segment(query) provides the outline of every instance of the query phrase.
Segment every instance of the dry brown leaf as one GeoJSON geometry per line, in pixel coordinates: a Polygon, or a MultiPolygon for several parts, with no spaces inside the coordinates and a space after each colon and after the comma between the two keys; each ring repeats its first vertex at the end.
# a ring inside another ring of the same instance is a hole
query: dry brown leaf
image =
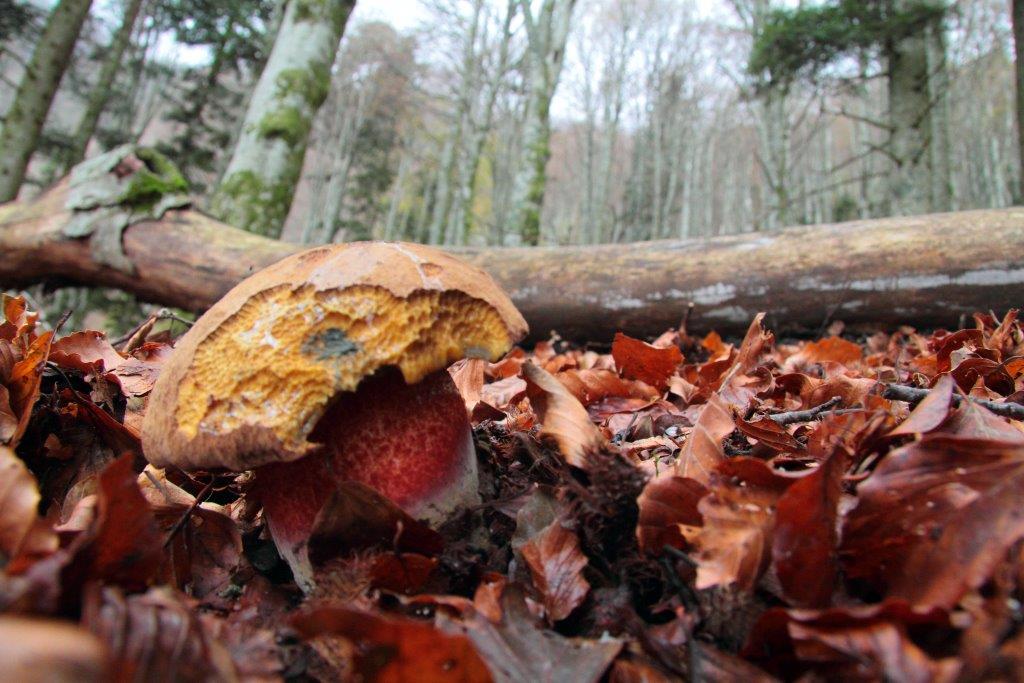
{"type": "Polygon", "coordinates": [[[629,337],[620,332],[615,335],[612,347],[612,353],[616,366],[625,377],[639,380],[664,391],[668,381],[682,361],[682,354],[676,346],[656,347],[640,340],[629,337]]]}
{"type": "Polygon", "coordinates": [[[301,614],[293,619],[293,624],[298,632],[307,639],[329,636],[341,636],[355,643],[355,670],[364,680],[385,683],[399,683],[416,681],[420,683],[447,683],[451,681],[466,683],[488,683],[493,679],[487,667],[467,638],[459,635],[449,635],[441,632],[428,623],[406,619],[393,619],[338,606],[320,608],[301,614]]]}
{"type": "Polygon", "coordinates": [[[570,615],[572,611],[582,603],[591,587],[582,573],[588,562],[581,549],[575,533],[565,528],[558,519],[521,546],[520,551],[530,570],[534,584],[542,596],[548,618],[553,622],[561,621],[570,615]]]}
{"type": "Polygon", "coordinates": [[[681,549],[687,546],[679,525],[698,527],[702,524],[702,517],[698,509],[698,503],[708,490],[696,480],[666,474],[653,479],[646,485],[638,500],[639,513],[636,534],[640,549],[644,552],[659,556],[666,545],[681,549]]]}
{"type": "Polygon", "coordinates": [[[709,484],[712,474],[719,463],[725,460],[725,454],[722,444],[723,439],[734,431],[736,427],[731,407],[716,394],[713,394],[702,409],[693,429],[680,454],[675,473],[681,477],[693,479],[705,487],[709,484]]]}
{"type": "Polygon", "coordinates": [[[37,519],[40,496],[35,478],[28,470],[21,459],[10,450],[0,446],[0,551],[5,562],[15,556],[35,524],[37,519]]]}
{"type": "Polygon", "coordinates": [[[588,455],[605,447],[605,438],[592,422],[586,410],[558,379],[532,363],[525,363],[522,369],[528,385],[528,395],[541,424],[541,435],[554,439],[567,463],[583,469],[586,465],[588,455]]]}

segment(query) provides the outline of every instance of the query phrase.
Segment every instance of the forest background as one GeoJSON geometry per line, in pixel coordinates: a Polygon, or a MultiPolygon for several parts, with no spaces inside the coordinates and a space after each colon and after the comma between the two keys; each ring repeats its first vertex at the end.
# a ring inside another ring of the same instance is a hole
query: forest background
{"type": "Polygon", "coordinates": [[[0,0],[0,201],[30,197],[63,176],[83,158],[131,141],[153,146],[177,165],[200,207],[228,223],[270,236],[307,244],[366,239],[402,239],[442,245],[588,244],[772,230],[788,225],[1010,205],[1021,198],[1021,157],[1017,126],[1013,15],[1024,10],[1005,0],[895,0],[792,2],[781,0],[431,0],[325,2],[321,0],[62,0],[58,2],[0,0]],[[26,101],[49,89],[56,92],[52,104],[26,101]]]}

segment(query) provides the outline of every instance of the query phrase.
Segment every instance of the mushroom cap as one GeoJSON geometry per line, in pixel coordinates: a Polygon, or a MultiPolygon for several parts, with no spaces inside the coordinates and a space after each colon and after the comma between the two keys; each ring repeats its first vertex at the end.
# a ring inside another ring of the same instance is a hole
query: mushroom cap
{"type": "Polygon", "coordinates": [[[409,385],[463,357],[499,358],[527,333],[527,325],[508,297],[487,273],[435,248],[405,243],[362,242],[316,248],[290,256],[242,281],[206,312],[178,342],[151,393],[142,431],[145,455],[154,465],[199,469],[222,468],[239,471],[269,463],[297,460],[315,447],[307,439],[334,396],[356,390],[361,380],[387,365],[398,368],[409,385]]]}

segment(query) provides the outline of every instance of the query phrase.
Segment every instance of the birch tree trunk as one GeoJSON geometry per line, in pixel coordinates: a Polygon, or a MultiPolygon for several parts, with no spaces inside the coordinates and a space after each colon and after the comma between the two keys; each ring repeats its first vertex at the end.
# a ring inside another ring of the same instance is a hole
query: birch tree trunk
{"type": "Polygon", "coordinates": [[[93,0],[61,0],[50,14],[40,39],[27,66],[14,99],[6,114],[0,134],[0,202],[10,201],[16,198],[61,79],[68,65],[77,40],[93,0]]]}
{"type": "Polygon", "coordinates": [[[85,158],[88,145],[96,130],[100,118],[111,94],[111,90],[122,64],[124,54],[131,41],[133,30],[143,4],[143,0],[128,0],[121,24],[107,49],[106,56],[97,81],[90,94],[86,109],[73,136],[71,149],[68,151],[64,166],[65,173],[85,158]]]}
{"type": "Polygon", "coordinates": [[[535,245],[539,243],[541,228],[540,222],[547,180],[547,164],[550,158],[551,104],[560,78],[575,0],[543,0],[539,13],[535,14],[531,6],[531,0],[519,0],[527,33],[526,77],[528,92],[524,140],[524,162],[516,178],[515,222],[524,244],[535,245]]]}
{"type": "Polygon", "coordinates": [[[328,94],[332,64],[355,0],[287,0],[280,28],[269,59],[255,87],[244,118],[240,135],[221,182],[215,191],[211,205],[213,212],[225,221],[260,234],[275,236],[279,234],[286,219],[300,174],[313,119],[328,94]]]}

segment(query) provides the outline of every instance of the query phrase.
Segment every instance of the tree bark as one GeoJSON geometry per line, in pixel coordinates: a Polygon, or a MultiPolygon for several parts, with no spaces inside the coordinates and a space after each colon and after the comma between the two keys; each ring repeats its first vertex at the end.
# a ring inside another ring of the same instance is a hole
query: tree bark
{"type": "MultiPolygon", "coordinates": [[[[573,340],[608,341],[618,329],[634,336],[652,336],[678,324],[691,303],[696,307],[689,318],[690,330],[740,334],[758,311],[769,311],[769,324],[779,333],[813,333],[835,318],[863,328],[908,324],[926,328],[957,325],[962,315],[1019,306],[1024,274],[1024,212],[1009,208],[792,228],[778,233],[612,245],[550,248],[464,249],[455,253],[488,271],[507,290],[530,324],[534,338],[545,338],[552,329],[573,340]]],[[[191,209],[171,210],[158,219],[139,221],[124,230],[121,245],[130,268],[111,266],[96,257],[91,239],[66,236],[73,212],[67,208],[70,181],[64,180],[32,202],[0,205],[0,286],[8,288],[46,280],[119,287],[150,301],[196,310],[207,308],[244,277],[302,248],[241,231],[191,209]]]]}
{"type": "Polygon", "coordinates": [[[36,147],[52,102],[69,61],[93,0],[61,0],[51,13],[19,86],[17,93],[5,116],[0,134],[0,203],[16,199],[32,155],[36,147]]]}
{"type": "Polygon", "coordinates": [[[1016,115],[1018,141],[1019,181],[1017,191],[1019,201],[1024,201],[1024,0],[1012,0],[1011,10],[1015,51],[1016,115]]]}
{"type": "Polygon", "coordinates": [[[106,58],[97,81],[90,94],[86,109],[73,136],[71,148],[68,152],[64,167],[66,173],[85,158],[88,145],[96,130],[98,123],[111,94],[111,90],[121,66],[124,53],[130,43],[133,30],[144,0],[127,0],[122,21],[107,50],[106,58]]]}
{"type": "Polygon", "coordinates": [[[256,233],[275,236],[279,235],[286,219],[300,174],[313,119],[328,94],[331,67],[349,15],[356,0],[288,0],[272,52],[255,88],[243,121],[241,133],[221,182],[215,192],[211,205],[214,213],[230,223],[256,233]]]}

